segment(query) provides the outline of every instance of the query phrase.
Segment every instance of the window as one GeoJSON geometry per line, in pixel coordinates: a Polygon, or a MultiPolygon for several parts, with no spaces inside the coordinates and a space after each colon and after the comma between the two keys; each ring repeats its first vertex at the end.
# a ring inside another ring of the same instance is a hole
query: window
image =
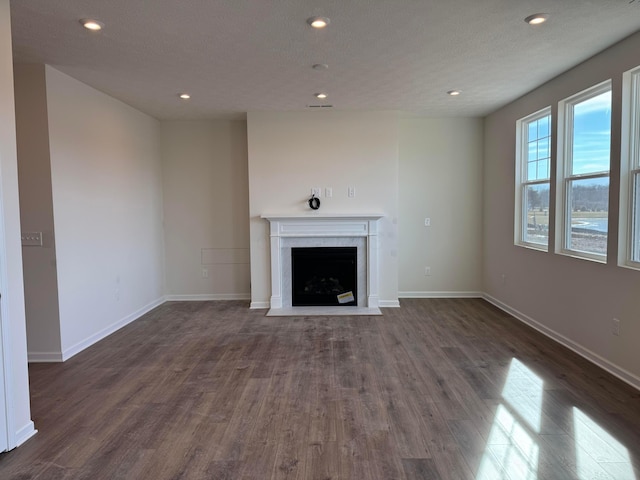
{"type": "Polygon", "coordinates": [[[623,74],[623,121],[620,202],[619,264],[636,268],[640,268],[640,66],[623,74]]]}
{"type": "Polygon", "coordinates": [[[518,121],[516,125],[517,131],[517,152],[516,185],[515,244],[547,250],[549,242],[549,200],[550,178],[551,140],[551,119],[550,106],[518,121]]]}
{"type": "Polygon", "coordinates": [[[557,243],[559,252],[600,261],[606,261],[608,224],[610,154],[611,136],[611,82],[608,81],[560,102],[559,107],[558,182],[557,215],[559,221],[557,231],[559,236],[557,243]]]}

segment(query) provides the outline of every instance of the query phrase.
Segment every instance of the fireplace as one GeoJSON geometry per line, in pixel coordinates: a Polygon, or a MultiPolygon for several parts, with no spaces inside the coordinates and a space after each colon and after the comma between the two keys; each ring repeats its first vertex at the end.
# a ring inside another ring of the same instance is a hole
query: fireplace
{"type": "Polygon", "coordinates": [[[292,291],[292,306],[356,306],[358,297],[357,288],[357,247],[293,247],[291,251],[292,291]]]}
{"type": "Polygon", "coordinates": [[[378,220],[383,216],[376,214],[339,214],[335,215],[313,214],[270,215],[265,214],[261,216],[270,222],[269,239],[271,258],[271,294],[269,316],[292,315],[380,315],[381,311],[378,307],[378,220]],[[332,303],[318,303],[304,299],[300,302],[293,300],[294,280],[293,251],[300,248],[314,251],[337,248],[348,248],[350,252],[355,251],[355,281],[347,287],[339,281],[344,296],[340,297],[341,301],[349,300],[347,305],[339,303],[337,290],[330,293],[333,297],[332,303]],[[352,294],[354,303],[349,303],[352,294]]]}

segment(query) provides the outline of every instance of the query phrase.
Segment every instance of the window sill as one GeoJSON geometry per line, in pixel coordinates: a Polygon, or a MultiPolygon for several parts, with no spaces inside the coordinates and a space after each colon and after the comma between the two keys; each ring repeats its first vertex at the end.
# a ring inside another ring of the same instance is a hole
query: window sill
{"type": "Polygon", "coordinates": [[[534,250],[546,253],[549,251],[548,246],[544,245],[537,244],[531,243],[521,242],[519,243],[515,243],[514,245],[518,247],[526,248],[532,250],[534,250]]]}
{"type": "Polygon", "coordinates": [[[627,261],[623,263],[619,263],[618,266],[626,269],[640,271],[640,262],[627,261]]]}
{"type": "Polygon", "coordinates": [[[555,253],[577,259],[589,261],[596,263],[605,264],[607,263],[607,259],[606,255],[599,255],[582,252],[571,250],[561,250],[555,253]]]}

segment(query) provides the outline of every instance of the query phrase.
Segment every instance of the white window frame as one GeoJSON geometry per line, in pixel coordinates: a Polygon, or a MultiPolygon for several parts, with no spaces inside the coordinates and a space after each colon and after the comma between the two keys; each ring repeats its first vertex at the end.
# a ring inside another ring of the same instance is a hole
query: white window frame
{"type": "Polygon", "coordinates": [[[549,124],[550,134],[549,141],[551,154],[549,158],[550,166],[549,173],[551,174],[552,167],[553,145],[553,119],[551,105],[516,121],[516,170],[514,232],[514,245],[548,252],[549,248],[549,237],[546,245],[538,243],[526,241],[526,232],[528,216],[526,209],[526,202],[525,197],[528,187],[532,186],[548,184],[551,190],[551,178],[540,180],[527,180],[528,140],[528,128],[529,124],[547,116],[549,117],[549,124]]]}
{"type": "MultiPolygon", "coordinates": [[[[573,107],[578,104],[608,91],[612,91],[612,83],[610,79],[558,102],[557,170],[556,183],[556,253],[606,264],[609,248],[606,255],[572,249],[568,247],[567,242],[570,237],[571,224],[567,221],[571,218],[570,186],[573,181],[602,178],[610,178],[610,170],[585,174],[572,174],[573,153],[572,149],[573,127],[573,107]]],[[[610,150],[609,161],[611,166],[611,152],[610,150]]],[[[609,189],[609,199],[611,194],[609,189]]],[[[607,233],[607,242],[609,237],[607,233]]]]}
{"type": "Polygon", "coordinates": [[[622,122],[620,201],[619,241],[618,250],[618,265],[636,269],[640,269],[640,260],[634,261],[634,256],[640,259],[640,193],[636,188],[636,182],[640,182],[640,66],[623,73],[622,122]]]}

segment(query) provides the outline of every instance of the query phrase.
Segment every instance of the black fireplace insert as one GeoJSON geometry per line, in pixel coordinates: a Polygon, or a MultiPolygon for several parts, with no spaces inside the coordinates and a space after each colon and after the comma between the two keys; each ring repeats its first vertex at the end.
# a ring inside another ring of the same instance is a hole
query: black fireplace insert
{"type": "Polygon", "coordinates": [[[292,259],[292,306],[357,306],[357,247],[295,247],[291,249],[292,259]]]}

